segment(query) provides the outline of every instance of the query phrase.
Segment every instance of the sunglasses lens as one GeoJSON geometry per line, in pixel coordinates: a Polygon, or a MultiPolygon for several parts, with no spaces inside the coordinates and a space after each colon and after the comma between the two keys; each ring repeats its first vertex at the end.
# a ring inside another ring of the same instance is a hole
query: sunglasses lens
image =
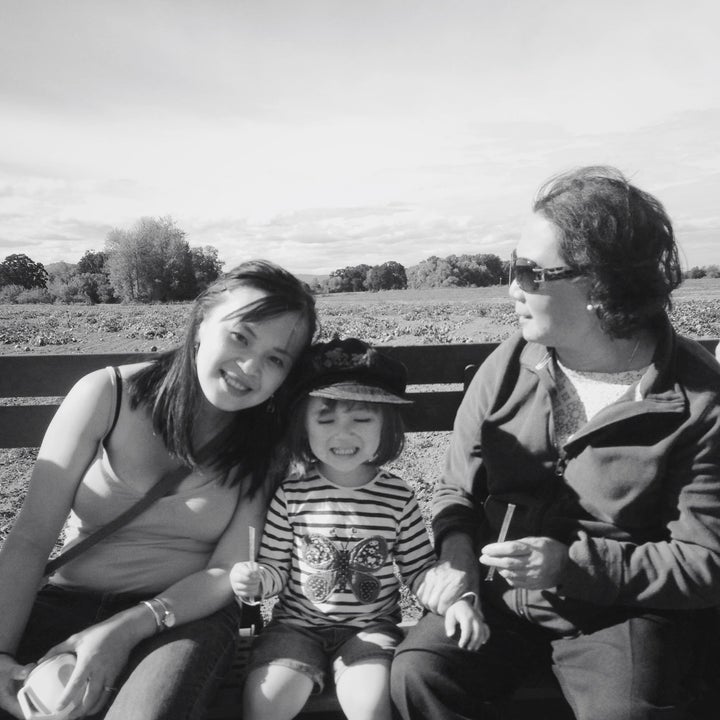
{"type": "Polygon", "coordinates": [[[513,278],[519,287],[525,292],[536,292],[539,286],[532,268],[533,267],[513,264],[511,272],[511,282],[513,278]]]}

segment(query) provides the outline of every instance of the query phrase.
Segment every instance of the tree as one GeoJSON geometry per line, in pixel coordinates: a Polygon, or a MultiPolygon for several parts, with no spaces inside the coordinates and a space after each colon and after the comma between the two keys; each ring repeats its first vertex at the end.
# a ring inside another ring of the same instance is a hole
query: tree
{"type": "Polygon", "coordinates": [[[79,273],[96,273],[107,272],[106,266],[108,255],[106,252],[102,251],[97,252],[93,251],[86,251],[76,266],[76,271],[79,273]]]}
{"type": "Polygon", "coordinates": [[[0,264],[0,286],[9,285],[19,285],[27,289],[36,287],[43,288],[47,287],[48,274],[43,265],[32,260],[27,255],[21,254],[13,254],[6,257],[4,261],[0,264]]]}
{"type": "Polygon", "coordinates": [[[408,274],[408,283],[411,288],[442,287],[444,282],[451,277],[451,267],[449,262],[436,256],[431,256],[414,267],[409,269],[408,274]]]}
{"type": "Polygon", "coordinates": [[[435,287],[478,287],[501,284],[507,279],[507,264],[494,254],[480,254],[470,255],[466,254],[458,256],[454,254],[442,259],[434,255],[408,270],[408,283],[412,288],[435,287]]]}
{"type": "Polygon", "coordinates": [[[184,233],[170,217],[157,218],[143,217],[129,230],[113,229],[106,239],[107,263],[112,284],[119,296],[125,301],[164,301],[192,299],[197,293],[197,286],[193,270],[192,255],[184,233]]]}
{"type": "Polygon", "coordinates": [[[373,291],[382,290],[403,289],[407,288],[407,280],[405,268],[399,263],[395,261],[390,261],[380,265],[372,267],[367,273],[366,278],[366,289],[373,291]]]}
{"type": "Polygon", "coordinates": [[[201,292],[219,277],[222,270],[223,262],[218,260],[218,251],[215,247],[207,245],[203,248],[199,247],[195,247],[191,248],[191,261],[196,284],[197,292],[201,292]]]}
{"type": "Polygon", "coordinates": [[[116,303],[118,299],[111,282],[108,262],[108,253],[104,251],[87,251],[77,264],[74,280],[81,293],[93,304],[100,303],[116,303]]]}
{"type": "Polygon", "coordinates": [[[366,289],[366,278],[371,266],[364,264],[356,266],[350,266],[330,272],[330,277],[336,280],[329,282],[329,292],[358,292],[366,289]]]}
{"type": "Polygon", "coordinates": [[[689,270],[685,272],[685,277],[691,279],[697,279],[702,278],[706,276],[706,268],[702,267],[695,266],[689,270]]]}

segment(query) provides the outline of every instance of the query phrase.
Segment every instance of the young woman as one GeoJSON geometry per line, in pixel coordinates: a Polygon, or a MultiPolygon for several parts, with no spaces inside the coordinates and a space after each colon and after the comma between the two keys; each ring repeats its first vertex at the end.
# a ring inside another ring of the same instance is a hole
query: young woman
{"type": "MultiPolygon", "coordinates": [[[[241,600],[280,595],[271,624],[260,634],[253,648],[245,689],[243,713],[244,720],[283,720],[296,716],[312,691],[321,690],[328,675],[334,678],[341,707],[349,720],[390,720],[389,668],[400,633],[399,581],[394,568],[412,589],[435,558],[414,494],[404,482],[381,467],[401,453],[404,437],[400,409],[405,402],[405,367],[354,337],[316,345],[308,356],[289,437],[291,454],[301,471],[285,480],[271,503],[258,562],[239,562],[231,572],[232,587],[241,600]]],[[[449,636],[460,626],[459,645],[476,648],[484,637],[485,627],[478,622],[472,603],[460,600],[446,613],[449,636]]]]}
{"type": "Polygon", "coordinates": [[[65,398],[43,439],[25,502],[0,555],[0,704],[2,717],[22,717],[16,697],[19,682],[40,658],[71,651],[78,659],[64,697],[75,706],[70,718],[93,715],[107,709],[107,719],[199,718],[234,650],[237,625],[227,576],[239,550],[247,555],[247,527],[261,525],[270,491],[266,477],[273,447],[283,428],[275,408],[294,363],[314,335],[316,320],[313,298],[295,277],[267,261],[251,261],[234,268],[200,296],[193,307],[184,344],[153,361],[97,371],[82,378],[65,398]],[[176,486],[126,525],[60,568],[38,593],[48,557],[69,515],[65,550],[124,512],[165,476],[185,467],[176,486]]]}

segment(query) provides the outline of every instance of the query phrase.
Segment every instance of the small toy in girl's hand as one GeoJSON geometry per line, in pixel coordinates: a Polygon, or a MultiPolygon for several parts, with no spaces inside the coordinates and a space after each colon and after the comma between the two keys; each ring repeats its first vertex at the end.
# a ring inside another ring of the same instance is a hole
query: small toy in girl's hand
{"type": "Polygon", "coordinates": [[[27,677],[22,688],[18,692],[18,701],[26,720],[64,720],[75,708],[75,703],[70,700],[62,709],[58,709],[58,701],[62,695],[75,667],[76,659],[75,655],[71,653],[63,653],[49,658],[35,667],[27,677]]]}

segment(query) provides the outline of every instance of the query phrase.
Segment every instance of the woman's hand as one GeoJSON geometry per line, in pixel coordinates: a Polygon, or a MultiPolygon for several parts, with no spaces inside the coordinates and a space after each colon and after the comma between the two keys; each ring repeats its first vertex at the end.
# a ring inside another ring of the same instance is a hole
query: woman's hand
{"type": "Polygon", "coordinates": [[[129,655],[137,640],[115,616],[103,622],[92,626],[71,636],[65,641],[51,648],[41,660],[66,652],[74,653],[77,658],[76,665],[61,699],[62,706],[73,701],[77,704],[69,717],[76,718],[94,714],[102,709],[110,700],[118,678],[127,663],[129,655]]]}
{"type": "Polygon", "coordinates": [[[235,564],[232,568],[229,575],[231,587],[236,596],[244,602],[255,602],[262,598],[262,575],[259,564],[253,561],[243,561],[235,564]]]}
{"type": "Polygon", "coordinates": [[[521,539],[489,544],[482,548],[480,562],[485,565],[497,568],[497,572],[504,577],[510,586],[528,589],[547,589],[558,585],[569,556],[567,546],[556,540],[546,537],[526,537],[521,539]]]}
{"type": "Polygon", "coordinates": [[[5,655],[0,655],[0,708],[10,713],[21,720],[24,716],[17,699],[17,693],[22,683],[34,666],[33,664],[25,666],[18,664],[12,657],[5,655]]]}
{"type": "Polygon", "coordinates": [[[477,593],[479,581],[479,567],[471,539],[462,533],[450,533],[443,539],[440,556],[437,564],[428,570],[413,591],[422,605],[433,613],[444,615],[452,604],[467,592],[477,593]]]}
{"type": "Polygon", "coordinates": [[[460,633],[457,646],[470,650],[476,650],[486,643],[490,636],[490,629],[484,620],[484,616],[479,609],[465,599],[460,599],[449,607],[445,615],[445,628],[447,637],[452,637],[459,627],[460,633]]]}
{"type": "Polygon", "coordinates": [[[441,561],[427,571],[421,581],[415,589],[414,592],[421,604],[430,611],[443,616],[450,606],[462,595],[470,589],[470,585],[468,581],[468,574],[463,570],[457,568],[447,561],[441,561]]]}

